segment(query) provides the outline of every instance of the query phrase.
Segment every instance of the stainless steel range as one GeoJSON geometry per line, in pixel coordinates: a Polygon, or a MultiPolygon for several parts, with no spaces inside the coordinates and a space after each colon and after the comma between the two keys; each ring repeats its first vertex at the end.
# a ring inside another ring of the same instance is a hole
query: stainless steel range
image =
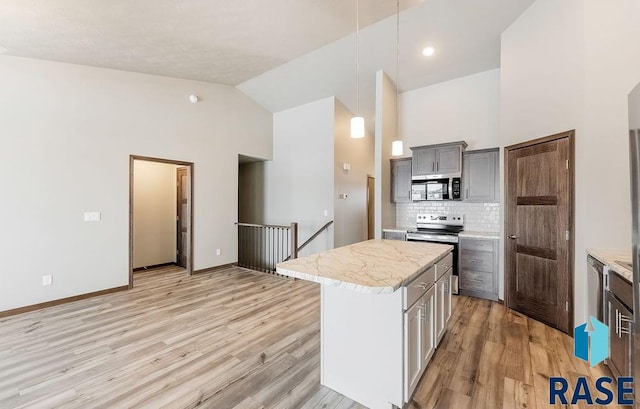
{"type": "Polygon", "coordinates": [[[447,215],[425,214],[417,214],[416,229],[407,231],[407,241],[420,241],[453,245],[453,265],[452,290],[454,294],[458,294],[458,246],[459,240],[458,233],[464,230],[464,215],[447,215]]]}

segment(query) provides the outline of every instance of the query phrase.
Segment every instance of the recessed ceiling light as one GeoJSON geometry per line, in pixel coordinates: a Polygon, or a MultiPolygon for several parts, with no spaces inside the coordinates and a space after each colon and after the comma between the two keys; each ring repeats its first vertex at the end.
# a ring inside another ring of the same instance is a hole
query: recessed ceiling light
{"type": "Polygon", "coordinates": [[[427,47],[426,47],[422,50],[422,54],[425,56],[432,56],[435,52],[435,51],[434,47],[429,46],[427,47]]]}
{"type": "Polygon", "coordinates": [[[7,53],[8,51],[8,49],[4,47],[0,46],[0,55],[3,54],[7,53]]]}

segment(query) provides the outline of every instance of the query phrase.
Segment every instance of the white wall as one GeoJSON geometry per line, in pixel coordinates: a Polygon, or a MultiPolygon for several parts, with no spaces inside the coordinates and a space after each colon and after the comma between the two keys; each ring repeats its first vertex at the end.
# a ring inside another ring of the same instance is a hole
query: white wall
{"type": "Polygon", "coordinates": [[[176,170],[179,166],[158,162],[135,160],[134,167],[133,212],[134,216],[133,241],[133,268],[152,266],[176,261],[176,213],[177,190],[176,185],[176,170]]]}
{"type": "MultiPolygon", "coordinates": [[[[328,221],[334,219],[334,123],[335,105],[334,98],[330,97],[274,114],[273,119],[273,161],[265,163],[265,222],[269,224],[286,225],[296,221],[299,225],[299,244],[301,244],[328,221]]],[[[333,226],[328,232],[324,232],[299,254],[306,255],[333,248],[333,226]]]]}
{"type": "Polygon", "coordinates": [[[238,153],[256,157],[270,158],[272,151],[272,116],[233,87],[104,69],[5,56],[0,56],[0,122],[3,128],[0,140],[0,170],[6,175],[17,175],[6,180],[5,190],[12,193],[0,203],[0,212],[5,215],[5,233],[0,242],[5,261],[0,272],[0,310],[4,310],[128,284],[129,188],[129,155],[133,154],[194,162],[194,269],[200,269],[235,261],[237,252],[236,234],[238,153]],[[84,223],[84,211],[102,211],[102,222],[84,223]],[[43,274],[53,274],[53,286],[41,285],[43,274]],[[201,103],[191,104],[187,97],[193,93],[202,97],[201,103]],[[215,248],[222,248],[222,256],[215,256],[215,248]]]}
{"type": "Polygon", "coordinates": [[[335,223],[334,228],[334,246],[338,247],[362,241],[367,239],[367,178],[374,175],[374,139],[369,135],[361,139],[350,139],[350,120],[354,115],[339,101],[335,99],[334,172],[335,177],[334,208],[335,223]],[[351,171],[344,171],[343,166],[346,163],[350,165],[351,171]],[[341,199],[339,194],[347,194],[347,199],[341,199]]]}
{"type": "Polygon", "coordinates": [[[626,96],[640,79],[640,50],[637,46],[638,29],[631,16],[637,16],[638,6],[633,0],[614,2],[600,2],[596,0],[537,0],[502,36],[501,91],[501,144],[504,146],[576,128],[576,226],[575,283],[574,290],[576,323],[586,320],[586,247],[629,249],[631,217],[630,208],[626,96]]]}
{"type": "Polygon", "coordinates": [[[411,156],[410,147],[465,140],[468,144],[470,150],[492,148],[499,146],[500,125],[500,69],[494,69],[400,94],[400,110],[399,115],[400,135],[405,147],[405,156],[411,156]]]}
{"type": "Polygon", "coordinates": [[[376,76],[376,105],[375,130],[375,239],[382,239],[382,228],[395,225],[396,217],[395,207],[391,200],[391,187],[390,164],[392,145],[397,136],[396,90],[395,85],[383,71],[377,71],[376,76]]]}

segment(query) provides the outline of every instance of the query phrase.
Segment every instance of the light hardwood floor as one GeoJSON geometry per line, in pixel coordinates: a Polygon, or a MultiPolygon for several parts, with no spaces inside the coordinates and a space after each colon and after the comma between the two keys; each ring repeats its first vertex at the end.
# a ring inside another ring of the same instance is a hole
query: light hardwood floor
{"type": "MultiPolygon", "coordinates": [[[[175,267],[157,271],[136,273],[134,290],[85,300],[0,320],[0,407],[87,408],[169,407],[174,408],[202,407],[248,409],[263,408],[363,408],[358,404],[319,385],[319,289],[317,285],[235,268],[190,277],[175,267]]],[[[601,367],[592,368],[572,356],[572,340],[566,335],[506,309],[498,303],[464,297],[454,297],[454,313],[447,332],[415,393],[410,408],[536,408],[547,407],[548,376],[564,375],[570,379],[583,375],[593,378],[603,374],[601,367]]]]}

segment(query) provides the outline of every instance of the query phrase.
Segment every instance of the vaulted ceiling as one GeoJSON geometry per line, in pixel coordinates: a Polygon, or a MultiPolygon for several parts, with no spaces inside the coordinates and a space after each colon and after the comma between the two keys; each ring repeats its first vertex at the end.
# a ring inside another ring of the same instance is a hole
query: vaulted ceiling
{"type": "MultiPolygon", "coordinates": [[[[9,55],[28,57],[233,85],[238,84],[301,55],[339,39],[355,30],[355,1],[335,0],[63,0],[1,0],[0,5],[0,45],[8,50],[9,55]]],[[[360,18],[363,27],[394,14],[396,10],[396,2],[392,0],[360,0],[360,18]]],[[[402,0],[403,9],[415,4],[420,0],[402,0]]]]}
{"type": "MultiPolygon", "coordinates": [[[[356,110],[355,83],[355,0],[28,0],[1,0],[0,5],[0,47],[6,47],[8,55],[28,57],[232,85],[236,86],[267,109],[276,112],[325,97],[336,96],[352,111],[356,110]]],[[[499,67],[500,63],[500,35],[535,0],[400,0],[402,10],[400,27],[400,90],[405,91],[499,67]],[[435,55],[427,58],[419,52],[426,44],[436,47],[435,55]]],[[[361,109],[371,130],[375,101],[375,72],[382,69],[394,79],[396,62],[396,0],[360,0],[361,43],[361,109]]]]}

